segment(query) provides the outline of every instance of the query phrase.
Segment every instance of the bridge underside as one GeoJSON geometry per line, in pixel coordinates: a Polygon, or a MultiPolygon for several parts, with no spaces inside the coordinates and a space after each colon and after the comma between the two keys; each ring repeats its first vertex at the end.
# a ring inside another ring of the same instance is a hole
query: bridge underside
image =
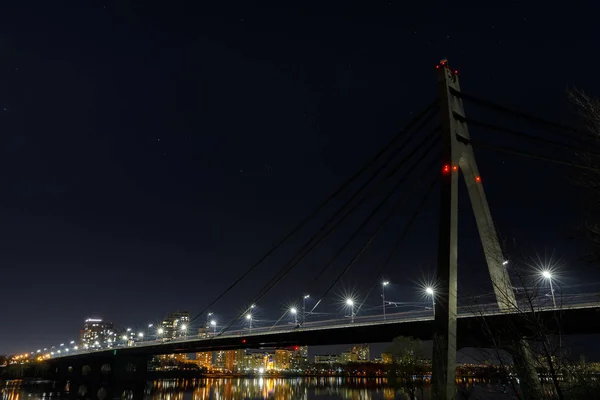
{"type": "MultiPolygon", "coordinates": [[[[225,336],[209,339],[190,340],[182,342],[173,341],[160,344],[113,349],[84,355],[75,355],[61,358],[66,359],[90,356],[149,356],[162,354],[185,353],[239,349],[249,349],[303,345],[311,346],[360,343],[379,343],[390,342],[397,336],[409,336],[424,340],[431,340],[433,336],[433,319],[402,322],[391,322],[383,324],[359,324],[323,329],[303,330],[243,335],[232,337],[225,336]]],[[[520,337],[534,337],[543,329],[545,333],[556,332],[559,324],[563,335],[600,333],[600,306],[594,307],[563,310],[558,312],[546,311],[526,315],[506,314],[459,318],[457,330],[458,347],[490,347],[501,332],[514,334],[520,337]]]]}

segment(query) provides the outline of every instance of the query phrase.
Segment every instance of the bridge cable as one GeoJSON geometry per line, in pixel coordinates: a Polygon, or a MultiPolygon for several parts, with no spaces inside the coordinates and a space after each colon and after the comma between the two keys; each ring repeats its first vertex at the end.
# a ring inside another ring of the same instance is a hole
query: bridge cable
{"type": "Polygon", "coordinates": [[[510,134],[514,136],[520,137],[545,143],[558,147],[566,148],[584,153],[593,155],[600,156],[600,152],[595,152],[584,149],[580,147],[564,143],[558,142],[548,139],[503,127],[501,127],[491,124],[473,119],[464,117],[454,112],[454,117],[458,120],[467,123],[467,124],[474,125],[493,130],[510,134]]]}
{"type": "MultiPolygon", "coordinates": [[[[405,228],[400,235],[392,248],[392,250],[386,259],[384,263],[377,273],[377,278],[381,278],[385,270],[398,249],[412,226],[416,219],[422,211],[429,197],[432,192],[435,185],[438,181],[438,177],[434,177],[434,178],[414,213],[411,216],[405,228]]],[[[361,303],[357,309],[357,314],[360,309],[370,294],[373,289],[377,286],[376,282],[371,288],[367,294],[364,301],[361,303]]]]}
{"type": "MultiPolygon", "coordinates": [[[[354,256],[342,272],[338,275],[334,281],[316,303],[309,314],[313,312],[320,303],[329,292],[353,265],[374,240],[378,234],[405,202],[407,197],[403,195],[397,202],[393,208],[381,223],[375,232],[367,242],[354,256]]],[[[398,182],[390,192],[354,232],[350,238],[344,244],[319,273],[318,277],[324,272],[351,242],[359,232],[369,221],[375,214],[387,201],[391,196],[398,189],[415,167],[417,167],[430,152],[433,147],[436,143],[434,141],[420,158],[398,182]]],[[[412,189],[418,187],[420,182],[423,177],[440,159],[434,158],[427,166],[423,175],[419,179],[412,189]]],[[[409,190],[408,193],[413,194],[414,190],[409,190]]]]}
{"type": "MultiPolygon", "coordinates": [[[[261,299],[273,288],[287,276],[309,253],[333,232],[342,221],[367,199],[373,194],[380,190],[387,179],[393,176],[402,166],[407,161],[419,151],[427,142],[432,142],[424,155],[428,154],[430,149],[437,143],[433,140],[436,134],[439,130],[439,125],[427,135],[408,155],[395,165],[394,169],[387,174],[381,182],[375,187],[346,213],[341,220],[337,221],[335,225],[331,227],[325,235],[309,248],[307,252],[284,270],[279,270],[279,276],[274,276],[267,284],[266,283],[253,300],[251,304],[255,304],[261,299]]],[[[247,309],[232,321],[227,327],[222,330],[223,333],[228,329],[243,315],[250,311],[247,309]]],[[[384,200],[384,203],[399,185],[398,183],[384,200]]],[[[424,156],[409,169],[411,170],[415,168],[424,156]]],[[[369,219],[375,214],[372,212],[369,219]]],[[[295,255],[292,259],[293,261],[296,257],[295,255]]],[[[406,176],[401,179],[402,182],[406,176]]]]}
{"type": "MultiPolygon", "coordinates": [[[[309,248],[307,252],[300,257],[290,268],[294,268],[301,261],[324,240],[331,235],[335,228],[356,210],[361,205],[374,194],[381,190],[386,180],[390,178],[398,172],[401,167],[415,155],[422,146],[431,141],[430,147],[436,144],[432,141],[439,129],[439,125],[431,131],[406,157],[396,164],[394,168],[376,186],[371,189],[369,193],[361,198],[352,208],[348,210],[336,224],[335,226],[331,227],[319,241],[309,248]]],[[[313,279],[313,283],[319,277],[323,270],[313,279]]],[[[394,188],[388,195],[389,197],[393,192],[394,188]]],[[[272,280],[277,279],[277,275],[272,280]]]]}
{"type": "Polygon", "coordinates": [[[600,174],[600,169],[580,164],[578,164],[568,161],[549,157],[540,155],[505,147],[492,145],[486,143],[460,137],[460,140],[477,147],[485,148],[513,154],[532,158],[555,163],[568,166],[587,170],[595,172],[600,174]]]}
{"type": "MultiPolygon", "coordinates": [[[[581,135],[584,137],[589,136],[590,132],[588,131],[582,131],[570,126],[561,123],[548,120],[505,106],[471,95],[465,93],[452,88],[450,88],[450,93],[453,95],[465,100],[471,101],[478,104],[489,108],[493,108],[503,112],[511,114],[527,120],[552,127],[561,131],[565,131],[581,135]]],[[[589,137],[589,139],[594,139],[596,138],[589,137]]]]}
{"type": "Polygon", "coordinates": [[[262,263],[266,259],[271,255],[291,237],[319,213],[335,198],[349,186],[365,171],[370,167],[392,146],[397,142],[415,125],[424,117],[437,107],[437,98],[418,114],[397,134],[369,160],[361,166],[361,168],[352,176],[344,182],[333,192],[315,209],[281,239],[228,287],[212,301],[199,313],[194,318],[190,320],[190,323],[194,321],[200,317],[262,263]]]}

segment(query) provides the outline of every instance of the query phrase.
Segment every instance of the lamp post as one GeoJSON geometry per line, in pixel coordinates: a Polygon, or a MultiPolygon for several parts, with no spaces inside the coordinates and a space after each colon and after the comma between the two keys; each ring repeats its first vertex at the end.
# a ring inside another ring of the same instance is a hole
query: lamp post
{"type": "Polygon", "coordinates": [[[184,335],[184,339],[187,339],[187,334],[188,326],[186,324],[182,324],[181,327],[181,329],[184,335]]]}
{"type": "Polygon", "coordinates": [[[389,281],[383,281],[382,284],[382,289],[383,315],[383,320],[386,321],[386,312],[385,305],[386,307],[385,300],[385,288],[389,283],[389,281]]]}
{"type": "Polygon", "coordinates": [[[303,296],[303,300],[302,317],[302,323],[304,324],[306,321],[306,298],[307,300],[310,296],[311,295],[307,294],[303,296]]]}
{"type": "Polygon", "coordinates": [[[251,333],[252,329],[252,316],[249,312],[245,317],[248,322],[249,326],[249,330],[251,333]]]}
{"type": "Polygon", "coordinates": [[[148,339],[146,340],[149,340],[150,336],[150,328],[154,327],[153,326],[153,324],[149,324],[148,327],[146,336],[148,339]]]}
{"type": "Polygon", "coordinates": [[[557,305],[556,304],[554,290],[552,280],[552,274],[549,270],[545,270],[543,271],[542,272],[542,276],[549,281],[549,285],[550,287],[553,304],[553,305],[556,310],[557,305]]]}
{"type": "Polygon", "coordinates": [[[435,296],[434,289],[431,287],[427,287],[425,290],[427,294],[431,296],[432,300],[432,307],[434,318],[435,316],[435,296]]]}
{"type": "Polygon", "coordinates": [[[210,317],[214,314],[211,312],[210,311],[207,315],[206,327],[209,328],[207,327],[211,326],[211,322],[212,322],[210,317]]]}
{"type": "Polygon", "coordinates": [[[346,303],[351,309],[351,322],[354,323],[354,316],[355,318],[354,309],[354,301],[352,299],[348,299],[347,298],[346,303]]]}
{"type": "Polygon", "coordinates": [[[215,320],[211,320],[210,322],[210,326],[214,327],[213,328],[213,336],[216,336],[216,332],[217,324],[215,320]]]}
{"type": "Polygon", "coordinates": [[[297,326],[298,322],[297,313],[297,309],[294,307],[293,307],[289,310],[292,315],[293,315],[294,319],[294,322],[297,326]]]}

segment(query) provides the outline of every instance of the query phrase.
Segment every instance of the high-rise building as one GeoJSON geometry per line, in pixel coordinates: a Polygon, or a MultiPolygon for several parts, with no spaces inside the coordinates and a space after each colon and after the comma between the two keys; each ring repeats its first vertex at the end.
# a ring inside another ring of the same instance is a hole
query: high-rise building
{"type": "Polygon", "coordinates": [[[178,312],[180,311],[171,313],[163,320],[161,325],[162,331],[162,338],[165,340],[169,340],[188,335],[188,331],[190,319],[190,313],[186,311],[178,312]]]}
{"type": "Polygon", "coordinates": [[[81,348],[102,348],[112,346],[116,341],[116,332],[114,332],[112,322],[105,322],[99,318],[89,318],[85,320],[83,329],[80,331],[79,344],[81,348]]]}
{"type": "Polygon", "coordinates": [[[370,359],[370,348],[369,344],[360,344],[362,345],[357,345],[352,347],[351,352],[357,355],[357,361],[369,361],[370,359]]]}
{"type": "Polygon", "coordinates": [[[294,346],[292,349],[291,359],[291,363],[290,367],[294,369],[300,369],[305,368],[308,364],[308,346],[294,346]]]}
{"type": "Polygon", "coordinates": [[[225,351],[221,350],[222,351],[216,351],[215,354],[214,363],[215,367],[220,368],[225,368],[225,351]]]}
{"type": "Polygon", "coordinates": [[[358,360],[358,356],[357,354],[350,351],[349,352],[345,352],[341,353],[340,358],[340,362],[345,364],[346,363],[353,362],[357,362],[358,360]]]}
{"type": "Polygon", "coordinates": [[[275,370],[286,370],[290,369],[292,356],[292,352],[287,349],[275,349],[275,370]]]}
{"type": "Polygon", "coordinates": [[[196,360],[198,361],[198,365],[205,368],[210,369],[212,368],[212,363],[213,353],[211,352],[199,352],[197,353],[196,354],[196,360]]]}

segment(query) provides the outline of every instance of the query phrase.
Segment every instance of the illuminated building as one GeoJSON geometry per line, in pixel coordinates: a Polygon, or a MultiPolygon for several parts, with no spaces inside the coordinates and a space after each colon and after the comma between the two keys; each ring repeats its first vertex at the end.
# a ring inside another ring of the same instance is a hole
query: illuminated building
{"type": "Polygon", "coordinates": [[[353,362],[357,362],[358,360],[358,356],[357,354],[350,351],[348,352],[343,352],[340,357],[340,362],[345,364],[346,363],[353,362]]]}
{"type": "Polygon", "coordinates": [[[262,352],[257,353],[257,352],[246,351],[244,358],[244,368],[250,371],[256,371],[261,368],[265,368],[265,354],[262,352]]]}
{"type": "Polygon", "coordinates": [[[225,368],[225,351],[216,351],[215,354],[215,360],[214,365],[219,368],[225,368]]]}
{"type": "Polygon", "coordinates": [[[291,360],[291,368],[300,369],[306,367],[308,363],[308,346],[294,346],[292,351],[291,360]]]}
{"type": "Polygon", "coordinates": [[[212,365],[213,352],[199,352],[197,353],[196,354],[196,359],[200,367],[204,367],[208,369],[211,369],[212,365]]]}
{"type": "Polygon", "coordinates": [[[391,353],[389,353],[385,352],[381,354],[382,362],[385,364],[392,364],[393,362],[393,357],[391,353]]]}
{"type": "Polygon", "coordinates": [[[284,349],[276,349],[275,352],[275,366],[274,366],[276,370],[286,370],[290,369],[291,363],[291,358],[292,353],[290,350],[284,349]]]}
{"type": "Polygon", "coordinates": [[[183,353],[179,354],[171,354],[159,355],[158,358],[161,362],[168,361],[173,362],[182,363],[186,362],[187,358],[187,354],[183,353]]]}
{"type": "Polygon", "coordinates": [[[164,341],[173,339],[178,337],[187,336],[187,332],[185,328],[189,326],[190,318],[190,312],[181,312],[177,311],[169,314],[162,322],[161,327],[163,331],[162,337],[164,341]]]}
{"type": "Polygon", "coordinates": [[[314,358],[314,363],[317,364],[332,364],[339,363],[341,358],[337,355],[327,354],[325,355],[315,355],[314,358]]]}
{"type": "Polygon", "coordinates": [[[79,344],[82,348],[106,347],[110,346],[116,341],[116,332],[113,331],[113,324],[110,322],[105,322],[101,319],[97,318],[89,318],[85,320],[83,329],[80,331],[79,344]]]}
{"type": "Polygon", "coordinates": [[[224,356],[224,368],[230,371],[234,371],[236,362],[236,350],[226,350],[224,356]]]}
{"type": "Polygon", "coordinates": [[[198,337],[201,338],[207,338],[211,336],[211,331],[208,329],[210,328],[202,327],[200,328],[198,328],[198,337]]]}
{"type": "Polygon", "coordinates": [[[370,359],[370,348],[369,344],[363,344],[361,345],[357,345],[352,347],[351,352],[356,354],[357,356],[357,361],[369,361],[370,359]]]}

